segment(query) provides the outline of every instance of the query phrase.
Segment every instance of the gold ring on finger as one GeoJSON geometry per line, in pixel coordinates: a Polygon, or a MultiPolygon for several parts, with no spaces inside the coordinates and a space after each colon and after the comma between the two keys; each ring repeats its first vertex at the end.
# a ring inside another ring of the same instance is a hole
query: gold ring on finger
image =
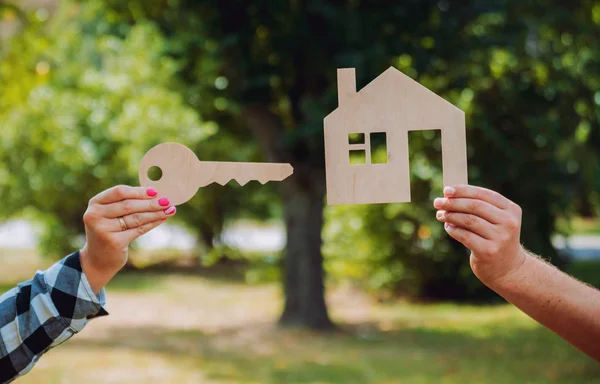
{"type": "Polygon", "coordinates": [[[118,218],[122,231],[124,231],[128,229],[128,228],[124,219],[122,218],[124,217],[120,217],[118,218]]]}

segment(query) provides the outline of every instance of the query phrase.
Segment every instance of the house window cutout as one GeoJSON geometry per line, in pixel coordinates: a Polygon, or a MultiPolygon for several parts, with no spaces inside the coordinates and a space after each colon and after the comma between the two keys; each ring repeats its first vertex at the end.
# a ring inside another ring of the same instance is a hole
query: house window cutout
{"type": "Polygon", "coordinates": [[[349,156],[350,164],[355,165],[362,165],[366,164],[367,157],[366,155],[366,151],[364,150],[350,150],[349,152],[349,156]]]}
{"type": "Polygon", "coordinates": [[[349,164],[354,165],[361,165],[370,164],[370,160],[369,135],[364,133],[348,133],[348,144],[349,164]]]}
{"type": "Polygon", "coordinates": [[[348,134],[348,143],[351,144],[364,144],[365,142],[365,134],[363,133],[352,133],[348,134]]]}
{"type": "Polygon", "coordinates": [[[388,159],[387,150],[387,142],[386,132],[372,132],[367,134],[361,133],[351,133],[348,135],[349,141],[349,163],[352,165],[361,165],[386,164],[388,159]]]}
{"type": "Polygon", "coordinates": [[[387,137],[386,132],[371,132],[370,135],[370,140],[371,164],[386,164],[388,160],[387,143],[387,137]]]}

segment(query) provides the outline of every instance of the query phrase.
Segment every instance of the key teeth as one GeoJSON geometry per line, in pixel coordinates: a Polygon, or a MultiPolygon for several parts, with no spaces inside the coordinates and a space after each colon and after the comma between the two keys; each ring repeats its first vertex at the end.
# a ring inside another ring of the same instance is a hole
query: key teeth
{"type": "Polygon", "coordinates": [[[224,186],[232,179],[226,179],[220,178],[215,180],[214,181],[214,182],[222,186],[224,186]]]}
{"type": "MultiPolygon", "coordinates": [[[[219,178],[215,178],[214,182],[222,186],[224,186],[233,180],[234,180],[241,186],[243,186],[249,183],[253,179],[239,178],[231,178],[217,177],[219,178]]],[[[264,185],[270,181],[281,181],[287,177],[286,175],[286,177],[269,178],[259,179],[255,179],[262,185],[264,185]]]]}
{"type": "Polygon", "coordinates": [[[240,186],[244,186],[246,184],[251,180],[247,179],[242,179],[241,181],[238,177],[238,179],[234,179],[238,182],[240,186]]]}
{"type": "Polygon", "coordinates": [[[293,167],[289,164],[267,164],[268,169],[264,172],[253,173],[244,168],[237,168],[236,163],[224,163],[225,165],[217,163],[210,163],[214,168],[212,171],[212,177],[207,180],[203,186],[214,183],[224,186],[234,179],[240,186],[243,186],[254,180],[258,181],[262,186],[270,181],[281,181],[293,174],[293,167]],[[232,177],[232,175],[239,175],[242,177],[232,177]],[[232,166],[235,167],[228,170],[227,168],[232,166]],[[259,177],[257,178],[250,177],[253,175],[259,177]],[[218,167],[220,166],[225,166],[225,169],[218,167]]]}
{"type": "Polygon", "coordinates": [[[224,186],[233,180],[237,182],[240,186],[243,186],[247,184],[250,180],[242,179],[237,179],[229,178],[227,179],[218,179],[214,180],[214,183],[216,183],[222,186],[224,186]]]}
{"type": "Polygon", "coordinates": [[[240,186],[244,186],[245,185],[252,180],[248,178],[239,178],[219,177],[215,179],[215,182],[222,186],[224,186],[233,180],[235,180],[240,186]]]}

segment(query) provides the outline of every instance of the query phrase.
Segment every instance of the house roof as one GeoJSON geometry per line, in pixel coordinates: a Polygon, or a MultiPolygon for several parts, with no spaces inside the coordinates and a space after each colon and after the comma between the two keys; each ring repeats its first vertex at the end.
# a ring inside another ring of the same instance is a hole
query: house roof
{"type": "Polygon", "coordinates": [[[376,99],[380,88],[383,89],[388,88],[391,84],[393,87],[393,91],[398,98],[405,97],[409,97],[409,100],[414,99],[408,94],[418,94],[420,99],[425,98],[431,103],[437,103],[436,108],[443,108],[462,113],[464,112],[454,105],[395,68],[390,67],[360,90],[353,95],[349,97],[344,105],[340,105],[328,115],[324,118],[327,119],[343,112],[347,109],[355,109],[361,104],[361,97],[354,97],[361,94],[374,95],[369,99],[376,99]]]}

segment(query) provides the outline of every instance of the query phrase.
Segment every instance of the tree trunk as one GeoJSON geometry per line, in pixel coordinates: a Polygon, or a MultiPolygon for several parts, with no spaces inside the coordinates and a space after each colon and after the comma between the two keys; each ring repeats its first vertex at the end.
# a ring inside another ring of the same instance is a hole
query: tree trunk
{"type": "Polygon", "coordinates": [[[325,175],[323,169],[306,164],[305,159],[299,152],[284,147],[282,137],[284,131],[280,117],[274,114],[263,106],[250,106],[245,108],[243,115],[249,128],[253,132],[266,156],[268,161],[293,163],[294,174],[281,183],[281,192],[283,200],[287,239],[283,269],[283,282],[285,297],[285,306],[280,321],[280,325],[302,327],[319,330],[330,329],[334,327],[328,315],[324,295],[323,257],[321,251],[321,233],[323,222],[323,209],[325,190],[325,175]]]}
{"type": "Polygon", "coordinates": [[[323,222],[324,181],[319,175],[310,175],[308,184],[299,182],[300,177],[288,180],[282,186],[287,238],[286,256],[284,262],[284,280],[285,306],[280,321],[281,325],[307,327],[320,330],[333,328],[333,324],[328,315],[324,297],[324,276],[322,264],[323,260],[321,249],[322,242],[321,233],[323,222]]]}
{"type": "Polygon", "coordinates": [[[197,239],[205,246],[206,250],[210,250],[213,246],[213,242],[216,234],[212,227],[207,223],[201,223],[197,226],[198,230],[197,235],[197,239]]]}

